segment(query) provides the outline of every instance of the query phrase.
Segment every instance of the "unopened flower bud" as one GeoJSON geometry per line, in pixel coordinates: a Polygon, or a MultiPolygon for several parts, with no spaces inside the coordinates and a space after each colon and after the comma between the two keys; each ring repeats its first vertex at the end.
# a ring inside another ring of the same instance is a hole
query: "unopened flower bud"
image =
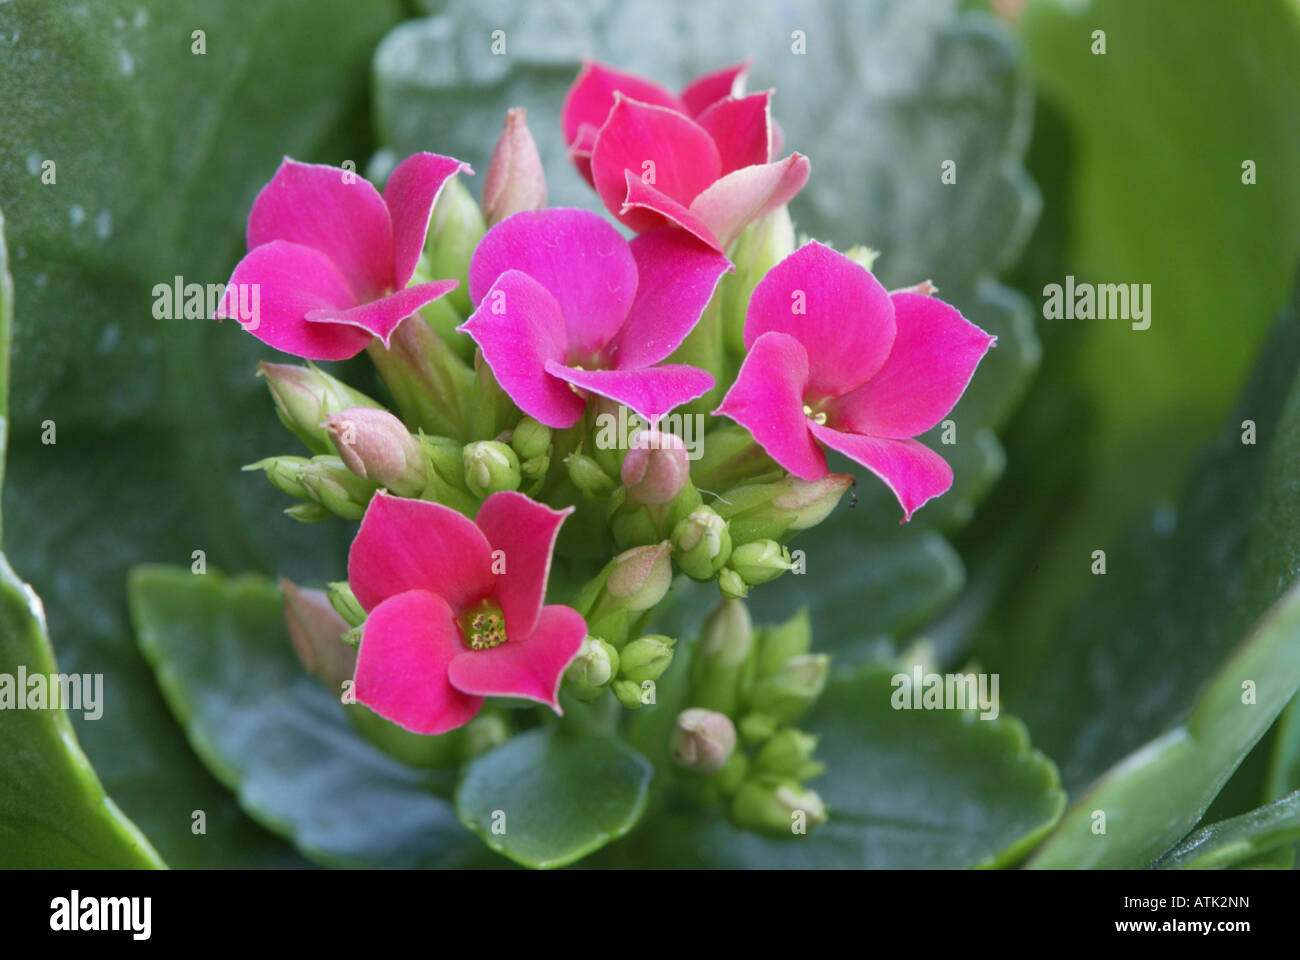
{"type": "Polygon", "coordinates": [[[711,507],[703,506],[695,510],[675,526],[671,538],[675,549],[674,558],[681,569],[689,576],[697,580],[712,580],[730,557],[732,547],[728,524],[711,507]]]}
{"type": "Polygon", "coordinates": [[[343,410],[357,407],[380,408],[377,402],[310,364],[302,366],[261,362],[258,366],[258,375],[264,378],[272,395],[279,419],[315,453],[326,454],[335,452],[331,439],[322,424],[327,417],[343,410]]]}
{"type": "Polygon", "coordinates": [[[736,730],[730,718],[723,713],[701,708],[691,708],[681,712],[677,718],[671,740],[672,758],[677,765],[696,773],[707,775],[718,773],[736,749],[736,730]]]}
{"type": "Polygon", "coordinates": [[[508,110],[503,131],[494,148],[485,178],[483,190],[483,213],[489,227],[517,212],[543,209],[547,204],[547,188],[543,166],[534,140],[526,125],[526,113],[522,107],[508,110]]]}
{"type": "Polygon", "coordinates": [[[624,708],[635,710],[645,705],[647,701],[646,692],[654,681],[639,682],[623,679],[617,679],[611,683],[611,689],[617,699],[624,708]]]}
{"type": "Polygon", "coordinates": [[[620,664],[620,655],[616,649],[601,638],[588,636],[584,640],[579,652],[566,669],[564,677],[570,689],[578,699],[586,701],[594,700],[617,675],[620,664]]]}
{"type": "Polygon", "coordinates": [[[670,560],[671,544],[665,541],[661,543],[633,548],[615,557],[611,571],[605,585],[607,596],[613,601],[602,613],[614,609],[625,611],[643,611],[654,607],[666,594],[671,584],[672,573],[670,560]]]}
{"type": "Polygon", "coordinates": [[[676,434],[660,431],[656,428],[639,430],[632,439],[621,469],[621,476],[631,502],[646,504],[667,504],[679,495],[689,481],[690,464],[684,443],[676,434]]]}
{"type": "Polygon", "coordinates": [[[634,640],[625,645],[621,652],[619,674],[621,678],[641,683],[647,680],[657,680],[667,670],[673,659],[675,639],[661,635],[651,635],[634,640]]]}
{"type": "Polygon", "coordinates": [[[586,497],[596,499],[607,496],[614,488],[614,481],[593,458],[579,452],[575,452],[565,457],[564,462],[569,476],[575,487],[586,497]]]}
{"type": "Polygon", "coordinates": [[[464,318],[473,310],[469,295],[468,269],[472,253],[487,230],[483,215],[470,192],[457,174],[445,183],[434,207],[425,246],[430,274],[434,277],[459,280],[458,287],[445,297],[464,318]]]}
{"type": "Polygon", "coordinates": [[[750,615],[744,603],[738,600],[725,600],[706,618],[691,664],[691,703],[730,715],[736,714],[747,681],[753,651],[754,631],[750,615]]]}
{"type": "Polygon", "coordinates": [[[795,232],[787,207],[783,205],[751,223],[742,231],[733,248],[730,256],[736,268],[736,274],[723,279],[723,299],[724,335],[727,349],[738,355],[744,355],[743,329],[748,305],[754,288],[770,269],[793,252],[795,248],[795,232]]]}
{"type": "Polygon", "coordinates": [[[323,591],[302,588],[282,577],[280,584],[283,597],[285,618],[292,646],[298,658],[307,672],[316,677],[329,689],[338,692],[343,682],[354,675],[357,652],[340,639],[349,626],[336,611],[323,591]]]}
{"type": "Polygon", "coordinates": [[[759,636],[756,663],[758,677],[767,676],[777,672],[790,659],[807,653],[811,650],[812,640],[811,624],[807,607],[802,607],[795,615],[783,623],[763,629],[759,636]]]}
{"type": "Polygon", "coordinates": [[[367,615],[357,599],[348,581],[337,581],[327,584],[326,594],[331,605],[349,626],[356,627],[364,622],[367,615]]]}
{"type": "Polygon", "coordinates": [[[291,506],[283,511],[289,517],[303,523],[314,523],[329,519],[335,516],[332,512],[319,503],[308,501],[291,506]]]}
{"type": "Polygon", "coordinates": [[[746,584],[753,586],[773,580],[792,568],[790,551],[772,539],[750,541],[733,550],[727,565],[738,574],[746,584]]]}
{"type": "Polygon", "coordinates": [[[759,778],[748,780],[740,787],[732,801],[731,813],[733,821],[742,828],[777,836],[800,835],[826,822],[827,812],[821,797],[814,791],[802,787],[795,781],[759,778]]]}
{"type": "Polygon", "coordinates": [[[751,769],[755,774],[769,774],[801,782],[824,772],[824,766],[812,759],[819,738],[792,727],[788,727],[777,732],[760,747],[754,757],[751,769]]]}
{"type": "Polygon", "coordinates": [[[498,441],[480,441],[465,445],[463,453],[464,477],[470,492],[481,498],[485,498],[493,492],[517,490],[522,480],[518,458],[510,446],[498,441]]]}
{"type": "Polygon", "coordinates": [[[871,271],[880,252],[864,245],[855,245],[844,251],[844,256],[856,263],[867,271],[871,271]]]}
{"type": "Polygon", "coordinates": [[[830,473],[816,481],[805,481],[791,475],[775,481],[744,484],[727,491],[713,506],[729,522],[733,544],[738,545],[761,539],[782,540],[795,532],[815,526],[826,518],[853,483],[852,475],[830,473]]]}
{"type": "Polygon", "coordinates": [[[346,468],[338,457],[318,456],[299,470],[299,479],[313,500],[325,507],[335,514],[346,519],[360,520],[378,486],[372,481],[359,477],[346,468]]]}
{"type": "Polygon", "coordinates": [[[427,463],[420,443],[397,417],[381,409],[356,407],[332,415],[325,420],[325,425],[345,465],[358,476],[372,480],[399,496],[416,497],[423,491],[427,478],[427,463]]]}
{"type": "Polygon", "coordinates": [[[312,462],[308,458],[293,456],[275,456],[244,466],[242,471],[262,470],[270,483],[279,490],[292,496],[308,499],[312,496],[300,480],[301,470],[312,462]]]}
{"type": "Polygon", "coordinates": [[[824,689],[829,669],[829,656],[825,654],[806,654],[788,659],[778,671],[757,681],[754,685],[749,701],[751,708],[775,719],[779,723],[789,723],[798,719],[815,701],[824,689]]]}
{"type": "Polygon", "coordinates": [[[725,566],[716,577],[720,593],[725,599],[736,600],[747,598],[749,591],[749,585],[735,570],[725,566]]]}
{"type": "Polygon", "coordinates": [[[462,760],[470,760],[505,742],[510,737],[510,727],[505,718],[498,713],[482,712],[463,727],[463,737],[460,747],[462,760]]]}
{"type": "Polygon", "coordinates": [[[525,416],[514,427],[510,439],[510,443],[521,462],[548,455],[551,449],[553,432],[551,428],[530,417],[525,416]]]}

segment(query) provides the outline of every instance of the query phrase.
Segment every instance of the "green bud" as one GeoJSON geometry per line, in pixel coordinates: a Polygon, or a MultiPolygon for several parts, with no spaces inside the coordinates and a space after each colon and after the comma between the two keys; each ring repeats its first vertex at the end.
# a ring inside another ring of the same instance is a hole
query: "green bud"
{"type": "Polygon", "coordinates": [[[749,700],[752,709],[771,716],[780,723],[789,723],[798,719],[820,695],[825,686],[829,668],[829,656],[825,654],[806,654],[788,659],[777,672],[756,681],[749,700]]]}
{"type": "Polygon", "coordinates": [[[347,519],[360,520],[378,486],[372,481],[358,477],[347,468],[338,457],[318,456],[299,470],[299,479],[311,498],[337,515],[347,519]]]}
{"type": "Polygon", "coordinates": [[[804,481],[792,475],[773,481],[752,482],[728,490],[713,506],[729,522],[733,544],[737,546],[756,540],[783,540],[794,533],[817,525],[827,517],[853,483],[852,475],[829,473],[818,481],[804,481]]]}
{"type": "Polygon", "coordinates": [[[739,827],[775,836],[799,835],[826,822],[827,814],[824,803],[816,792],[802,787],[796,782],[788,780],[773,781],[765,778],[747,780],[734,795],[731,808],[732,819],[739,827]]]}
{"type": "Polygon", "coordinates": [[[638,709],[646,704],[643,699],[646,687],[641,683],[623,679],[617,679],[611,683],[611,689],[621,705],[627,709],[638,709]]]}
{"type": "Polygon", "coordinates": [[[764,742],[775,734],[778,725],[775,719],[765,714],[751,712],[742,716],[738,724],[738,730],[744,743],[750,746],[764,742]]]}
{"type": "Polygon", "coordinates": [[[675,639],[660,635],[651,635],[634,640],[625,645],[621,652],[619,674],[620,678],[640,683],[649,680],[657,680],[667,670],[673,659],[675,639]]]}
{"type": "Polygon", "coordinates": [[[289,495],[304,499],[310,499],[311,495],[300,479],[301,470],[312,462],[307,458],[295,456],[273,456],[243,467],[242,471],[263,470],[269,482],[276,488],[289,495]]]}
{"type": "Polygon", "coordinates": [[[681,712],[677,717],[671,739],[672,760],[679,766],[694,773],[710,775],[720,772],[734,752],[736,745],[736,731],[729,717],[719,712],[698,708],[691,708],[681,712]]]}
{"type": "Polygon", "coordinates": [[[585,496],[592,499],[598,499],[606,496],[615,488],[615,482],[592,457],[579,452],[575,452],[565,457],[564,462],[569,476],[575,487],[585,496]]]}
{"type": "Polygon", "coordinates": [[[304,502],[285,509],[283,512],[290,517],[302,523],[314,523],[334,517],[332,512],[317,502],[304,502]]]}
{"type": "Polygon", "coordinates": [[[492,493],[500,491],[517,490],[522,480],[519,462],[515,452],[504,443],[497,441],[479,441],[465,445],[463,453],[464,479],[471,493],[481,498],[485,498],[492,493]]]}
{"type": "Polygon", "coordinates": [[[330,603],[335,611],[351,626],[355,627],[363,623],[367,616],[347,581],[337,581],[328,583],[326,592],[330,603]]]}
{"type": "Polygon", "coordinates": [[[462,728],[463,738],[460,747],[461,758],[466,762],[505,742],[510,737],[510,727],[505,717],[499,713],[483,711],[462,728]]]}
{"type": "Polygon", "coordinates": [[[741,545],[732,552],[728,565],[749,585],[757,585],[773,580],[792,568],[790,551],[772,539],[752,541],[741,545]]]}
{"type": "Polygon", "coordinates": [[[691,703],[729,715],[737,714],[752,659],[754,632],[750,615],[744,603],[738,600],[725,600],[706,618],[691,664],[691,703]]]}
{"type": "Polygon", "coordinates": [[[749,586],[736,570],[726,567],[719,572],[717,580],[720,593],[725,599],[734,600],[742,599],[748,596],[749,586]]]}
{"type": "Polygon", "coordinates": [[[745,780],[748,774],[750,765],[749,759],[743,751],[737,750],[732,753],[723,766],[713,777],[713,785],[721,796],[733,796],[745,780]]]}
{"type": "Polygon", "coordinates": [[[603,614],[615,611],[645,611],[657,605],[671,586],[672,573],[670,559],[671,545],[667,540],[657,544],[637,547],[615,556],[605,587],[605,596],[599,606],[599,612],[603,614]]]}
{"type": "Polygon", "coordinates": [[[870,272],[880,252],[864,245],[856,245],[843,252],[845,256],[870,272]]]}
{"type": "Polygon", "coordinates": [[[819,738],[791,727],[781,730],[765,742],[755,755],[751,769],[755,774],[766,774],[802,781],[818,775],[824,771],[824,765],[812,760],[819,738]]]}
{"type": "Polygon", "coordinates": [[[280,420],[304,442],[313,453],[327,454],[336,452],[331,439],[322,424],[327,417],[346,409],[358,407],[380,408],[380,404],[312,365],[300,366],[261,362],[258,366],[258,375],[264,378],[271,393],[280,420]]]}
{"type": "Polygon", "coordinates": [[[614,647],[601,638],[588,636],[584,640],[579,652],[566,669],[564,678],[570,689],[579,700],[588,701],[596,699],[617,675],[620,667],[620,655],[614,647]]]}
{"type": "Polygon", "coordinates": [[[351,628],[342,636],[342,640],[354,649],[358,648],[362,638],[364,630],[364,623],[351,628]]]}
{"type": "Polygon", "coordinates": [[[445,297],[463,316],[468,316],[473,308],[469,296],[468,269],[472,253],[486,231],[486,224],[480,208],[459,176],[454,176],[446,182],[435,204],[426,241],[425,248],[431,274],[437,278],[459,280],[458,287],[445,297]]]}
{"type": "Polygon", "coordinates": [[[762,677],[777,673],[789,659],[808,653],[812,645],[811,625],[807,607],[802,607],[795,615],[782,624],[765,628],[759,635],[756,665],[758,676],[762,677]]]}
{"type": "Polygon", "coordinates": [[[548,457],[552,447],[552,429],[531,417],[525,416],[514,427],[511,435],[510,444],[522,462],[541,457],[548,457]]]}
{"type": "Polygon", "coordinates": [[[783,205],[754,221],[742,231],[729,255],[736,267],[735,275],[726,277],[723,297],[724,335],[727,349],[738,356],[744,356],[743,330],[749,301],[756,285],[769,270],[795,250],[795,233],[787,207],[783,205]]]}
{"type": "Polygon", "coordinates": [[[694,579],[704,581],[713,579],[730,557],[732,546],[728,524],[711,507],[700,506],[674,527],[671,539],[675,549],[674,557],[680,569],[694,579]]]}

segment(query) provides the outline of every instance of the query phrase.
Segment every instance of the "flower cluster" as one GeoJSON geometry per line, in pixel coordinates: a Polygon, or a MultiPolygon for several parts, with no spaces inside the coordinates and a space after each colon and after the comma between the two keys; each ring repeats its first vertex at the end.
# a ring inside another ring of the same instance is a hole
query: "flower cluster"
{"type": "Polygon", "coordinates": [[[809,179],[810,162],[797,152],[776,160],[782,137],[771,116],[772,92],[744,94],[745,64],[701,77],[679,93],[593,62],[582,69],[563,104],[562,131],[573,163],[620,226],[589,210],[548,207],[545,175],[522,109],[510,110],[486,174],[481,208],[461,182],[468,164],[428,152],[408,157],[389,172],[382,192],[351,171],[287,160],[252,204],[247,252],[233,272],[220,315],[234,317],[257,339],[309,363],[260,365],[281,419],[308,449],[251,465],[298,502],[286,512],[304,523],[335,517],[359,521],[344,580],[319,593],[284,583],[287,622],[303,664],[370,711],[349,710],[375,742],[411,763],[455,763],[508,738],[521,702],[562,714],[603,699],[633,710],[656,703],[656,686],[674,660],[677,638],[646,632],[677,574],[715,584],[724,598],[696,642],[671,748],[687,794],[728,802],[733,821],[755,830],[788,830],[792,813],[816,826],[828,814],[804,781],[819,773],[814,738],[792,726],[820,694],[829,660],[812,652],[807,617],[755,632],[741,598],[797,567],[787,541],[827,518],[855,481],[829,467],[827,449],[869,470],[896,495],[905,520],[952,484],[948,463],[916,439],[949,414],[993,340],[925,285],[887,292],[854,249],[845,254],[812,240],[797,246],[787,206],[809,179]],[[309,362],[348,359],[365,350],[388,394],[381,404],[309,362]],[[259,287],[260,316],[238,313],[240,289],[259,287]]]}

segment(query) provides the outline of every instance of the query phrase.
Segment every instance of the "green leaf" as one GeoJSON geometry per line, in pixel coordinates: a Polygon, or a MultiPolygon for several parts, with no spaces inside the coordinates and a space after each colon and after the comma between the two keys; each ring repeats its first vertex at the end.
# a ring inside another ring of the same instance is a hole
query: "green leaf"
{"type": "Polygon", "coordinates": [[[783,128],[786,148],[811,155],[816,172],[791,208],[799,230],[843,247],[863,242],[883,251],[876,271],[887,285],[901,287],[929,277],[966,316],[1000,338],[952,416],[958,427],[955,447],[925,438],[955,465],[955,488],[898,531],[899,508],[882,483],[836,457],[833,468],[861,474],[858,509],[840,508],[831,521],[791,544],[805,552],[821,586],[783,582],[753,595],[796,589],[825,598],[812,606],[819,635],[836,645],[854,640],[864,631],[907,630],[952,599],[963,575],[958,558],[932,529],[948,530],[965,523],[1004,465],[994,432],[1013,408],[1037,365],[1040,351],[1026,300],[997,284],[993,275],[1014,260],[1038,211],[1037,194],[1020,166],[1032,114],[1013,48],[992,21],[982,16],[955,17],[953,3],[813,2],[795,8],[761,4],[739,19],[724,5],[668,0],[603,3],[539,0],[524,8],[498,0],[450,0],[433,17],[404,24],[388,35],[375,55],[375,115],[380,138],[395,157],[428,146],[431,129],[437,131],[439,147],[485,170],[493,138],[508,107],[524,105],[546,169],[551,203],[603,208],[570,164],[560,135],[559,114],[565,92],[587,55],[677,87],[701,72],[752,56],[751,90],[775,86],[774,115],[783,128]],[[863,567],[871,571],[865,588],[885,602],[864,606],[871,624],[834,615],[863,590],[863,567]],[[497,29],[505,31],[508,56],[485,53],[497,29]],[[941,184],[942,162],[956,162],[958,185],[941,184]],[[805,32],[807,56],[791,52],[794,30],[805,32]]]}
{"type": "Polygon", "coordinates": [[[1179,725],[1123,759],[1078,800],[1028,865],[1040,868],[1135,868],[1149,865],[1193,827],[1240,762],[1300,687],[1300,589],[1298,585],[1285,595],[1209,681],[1185,724],[1179,725]],[[1105,815],[1105,833],[1094,832],[1098,810],[1105,815]]]}
{"type": "Polygon", "coordinates": [[[827,774],[809,784],[821,794],[830,812],[830,821],[806,835],[772,840],[732,827],[716,809],[705,813],[678,812],[655,822],[628,840],[625,861],[639,866],[755,868],[952,868],[1006,866],[1023,856],[1057,821],[1066,803],[1053,763],[1030,745],[1025,725],[1005,714],[989,721],[961,711],[893,709],[895,664],[873,663],[833,675],[822,698],[800,727],[821,737],[816,757],[827,764],[827,774]]]}
{"type": "Polygon", "coordinates": [[[641,755],[613,738],[597,734],[578,735],[554,726],[522,734],[473,761],[466,769],[456,793],[456,808],[462,821],[493,850],[525,866],[540,868],[560,867],[575,862],[627,833],[642,816],[653,768],[641,755]]]}
{"type": "Polygon", "coordinates": [[[1220,869],[1244,864],[1283,848],[1291,850],[1291,845],[1300,839],[1300,790],[1281,799],[1243,815],[1219,822],[1197,830],[1157,862],[1156,866],[1165,869],[1220,869]]]}
{"type": "MultiPolygon", "coordinates": [[[[196,576],[178,568],[140,567],[132,571],[128,593],[141,649],[156,672],[158,683],[196,753],[258,823],[292,840],[305,856],[327,866],[414,867],[466,866],[482,859],[481,845],[459,825],[451,803],[433,791],[446,786],[438,772],[409,768],[371,745],[351,726],[342,705],[301,668],[292,651],[285,627],[280,592],[264,578],[249,576],[227,579],[214,572],[196,576]]],[[[217,846],[222,840],[211,833],[199,842],[217,846]]]]}
{"type": "Polygon", "coordinates": [[[204,550],[209,565],[282,571],[302,581],[338,578],[350,528],[338,522],[306,527],[278,515],[286,499],[237,467],[261,455],[294,450],[253,370],[271,352],[232,325],[192,319],[157,320],[152,314],[155,284],[224,282],[243,249],[243,228],[252,199],[286,153],[302,159],[363,162],[368,148],[362,115],[369,58],[381,34],[402,15],[398,2],[272,0],[248,6],[213,0],[183,6],[163,0],[109,0],[91,5],[58,0],[42,4],[0,4],[0,116],[0,202],[10,217],[18,328],[15,339],[5,531],[7,554],[43,597],[65,669],[105,674],[107,713],[96,723],[76,721],[80,738],[109,791],[175,866],[302,865],[289,846],[256,827],[192,754],[164,704],[129,632],[124,596],[126,570],[143,561],[191,562],[193,550],[204,550]],[[209,829],[228,837],[224,844],[197,844],[189,828],[192,810],[206,809],[209,829]],[[206,55],[190,52],[197,29],[205,31],[206,55]],[[47,420],[57,428],[57,443],[41,443],[47,420]],[[55,183],[42,183],[44,162],[55,163],[55,183]]]}

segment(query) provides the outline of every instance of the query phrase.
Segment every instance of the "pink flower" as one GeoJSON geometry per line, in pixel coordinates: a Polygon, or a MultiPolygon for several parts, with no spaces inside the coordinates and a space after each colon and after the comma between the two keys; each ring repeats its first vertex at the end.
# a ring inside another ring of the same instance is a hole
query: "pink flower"
{"type": "Polygon", "coordinates": [[[445,506],[424,501],[393,497],[381,491],[370,503],[349,554],[349,581],[361,606],[368,612],[358,653],[355,681],[356,699],[387,719],[420,734],[438,734],[463,725],[478,713],[486,696],[529,699],[561,712],[557,698],[562,673],[581,646],[587,630],[582,616],[567,606],[543,604],[554,544],[560,525],[571,510],[554,511],[516,492],[499,492],[485,499],[474,522],[445,506]]]}
{"type": "Polygon", "coordinates": [[[406,159],[394,169],[381,195],[372,184],[348,170],[285,159],[273,178],[255,199],[247,228],[248,254],[237,264],[217,317],[235,317],[258,339],[286,353],[314,360],[339,360],[354,356],[378,336],[386,346],[392,333],[409,315],[455,288],[456,280],[444,280],[407,287],[421,254],[434,202],[448,178],[461,171],[473,172],[459,160],[421,152],[406,159]],[[239,307],[254,301],[246,294],[241,302],[239,290],[258,289],[258,317],[240,316],[239,307]]]}
{"type": "Polygon", "coordinates": [[[619,221],[639,233],[670,223],[682,227],[719,251],[725,250],[748,223],[793,198],[808,180],[809,160],[796,153],[772,163],[777,135],[770,114],[771,91],[745,96],[739,93],[747,66],[742,64],[700,78],[685,89],[680,98],[649,81],[588,62],[568,92],[561,120],[572,159],[619,221]]]}
{"type": "Polygon", "coordinates": [[[744,425],[774,460],[791,473],[810,482],[829,472],[821,444],[845,455],[877,474],[899,499],[906,520],[925,502],[945,492],[952,484],[952,469],[940,456],[913,438],[940,423],[960,398],[980,360],[996,339],[964,319],[956,309],[934,297],[912,292],[887,293],[869,271],[826,246],[811,241],[778,264],[757,285],[749,303],[744,332],[747,355],[737,379],[716,412],[744,425]]]}
{"type": "Polygon", "coordinates": [[[477,309],[460,328],[476,341],[499,383],[522,410],[552,428],[567,428],[581,419],[587,400],[576,391],[588,391],[621,402],[652,422],[676,406],[706,393],[715,383],[707,372],[682,364],[661,364],[695,326],[723,273],[732,268],[726,258],[682,231],[666,227],[626,241],[611,224],[587,210],[557,208],[513,215],[490,229],[474,252],[469,271],[470,296],[477,309]]]}

